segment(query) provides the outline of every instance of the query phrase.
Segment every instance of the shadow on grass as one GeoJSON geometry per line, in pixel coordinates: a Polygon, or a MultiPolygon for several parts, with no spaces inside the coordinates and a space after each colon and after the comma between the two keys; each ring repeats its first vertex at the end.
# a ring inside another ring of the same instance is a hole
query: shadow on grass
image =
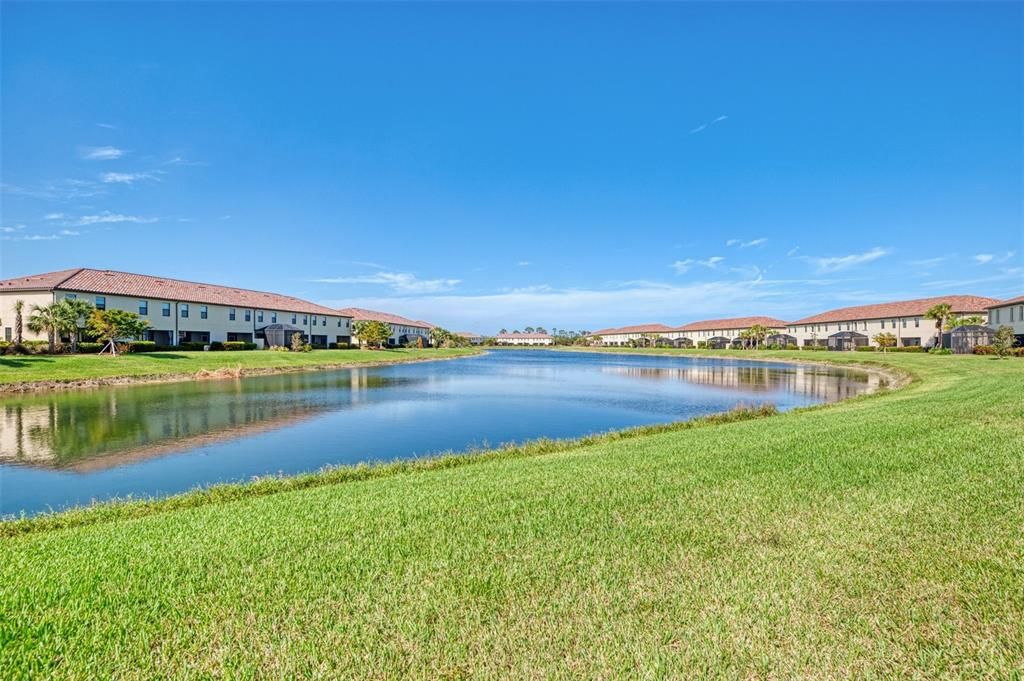
{"type": "Polygon", "coordinates": [[[189,359],[189,357],[185,355],[172,353],[146,353],[142,355],[148,358],[161,359],[177,360],[178,359],[189,359]]]}
{"type": "Polygon", "coordinates": [[[0,367],[16,368],[29,367],[41,363],[51,363],[55,360],[49,358],[28,356],[20,356],[18,357],[8,357],[0,358],[0,367]]]}

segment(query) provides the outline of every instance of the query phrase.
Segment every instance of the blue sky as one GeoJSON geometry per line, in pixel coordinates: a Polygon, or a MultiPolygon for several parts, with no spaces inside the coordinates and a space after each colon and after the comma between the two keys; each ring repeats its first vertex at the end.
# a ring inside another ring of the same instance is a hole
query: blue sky
{"type": "Polygon", "coordinates": [[[1003,297],[1024,294],[1023,7],[1020,3],[484,4],[3,3],[2,7],[2,212],[0,222],[0,278],[76,266],[104,267],[283,292],[330,304],[374,307],[480,333],[529,325],[577,328],[763,313],[791,319],[835,306],[958,292],[1003,297]]]}

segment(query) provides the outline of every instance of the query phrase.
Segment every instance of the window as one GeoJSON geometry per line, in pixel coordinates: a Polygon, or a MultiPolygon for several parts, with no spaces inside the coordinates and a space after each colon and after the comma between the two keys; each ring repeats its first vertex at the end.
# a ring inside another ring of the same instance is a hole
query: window
{"type": "Polygon", "coordinates": [[[95,308],[98,310],[106,310],[106,301],[105,296],[95,296],[95,308]]]}
{"type": "Polygon", "coordinates": [[[892,319],[891,322],[893,330],[897,328],[897,324],[896,319],[892,319]]]}
{"type": "Polygon", "coordinates": [[[316,326],[317,324],[317,318],[314,316],[312,319],[312,326],[316,326]]]}
{"type": "Polygon", "coordinates": [[[303,318],[303,325],[309,324],[308,323],[308,315],[304,315],[303,318]]]}
{"type": "MultiPolygon", "coordinates": [[[[342,321],[340,318],[337,322],[337,325],[340,329],[342,326],[342,321]]],[[[340,339],[339,342],[341,342],[340,339]]]]}
{"type": "Polygon", "coordinates": [[[229,321],[235,321],[236,319],[236,309],[234,308],[229,308],[229,321]]]}
{"type": "Polygon", "coordinates": [[[257,312],[257,322],[262,323],[264,320],[264,312],[261,310],[257,312]]]}
{"type": "Polygon", "coordinates": [[[919,328],[920,324],[920,318],[915,318],[914,320],[914,324],[915,328],[919,328]]]}
{"type": "Polygon", "coordinates": [[[189,318],[189,308],[188,304],[180,304],[180,314],[181,318],[189,318]]]}
{"type": "Polygon", "coordinates": [[[141,316],[148,316],[148,300],[138,300],[138,314],[141,316]]]}
{"type": "Polygon", "coordinates": [[[327,325],[328,321],[326,317],[323,317],[322,320],[322,324],[325,328],[327,325]]]}
{"type": "Polygon", "coordinates": [[[203,305],[199,307],[200,314],[200,318],[203,319],[207,319],[208,317],[208,306],[203,305]]]}
{"type": "Polygon", "coordinates": [[[4,331],[6,341],[11,341],[12,339],[12,328],[10,327],[5,327],[5,333],[4,331]]]}
{"type": "Polygon", "coordinates": [[[905,319],[901,319],[901,322],[902,328],[907,328],[907,320],[904,318],[905,319]]]}
{"type": "Polygon", "coordinates": [[[1009,320],[1011,323],[1015,321],[1014,316],[1014,308],[1011,307],[1009,310],[1009,320]]]}
{"type": "Polygon", "coordinates": [[[995,313],[996,317],[995,321],[998,323],[1001,321],[1001,310],[997,309],[996,309],[995,313]]]}
{"type": "Polygon", "coordinates": [[[271,316],[271,323],[277,323],[277,313],[272,311],[271,316]]]}
{"type": "Polygon", "coordinates": [[[880,328],[884,330],[885,328],[885,320],[880,320],[880,328]]]}
{"type": "Polygon", "coordinates": [[[244,320],[247,322],[251,321],[251,310],[246,310],[245,313],[244,320]]]}
{"type": "Polygon", "coordinates": [[[171,317],[171,303],[162,303],[161,308],[161,313],[163,317],[171,317]]]}
{"type": "Polygon", "coordinates": [[[295,314],[294,313],[291,317],[291,324],[295,325],[297,322],[297,315],[295,314]]]}

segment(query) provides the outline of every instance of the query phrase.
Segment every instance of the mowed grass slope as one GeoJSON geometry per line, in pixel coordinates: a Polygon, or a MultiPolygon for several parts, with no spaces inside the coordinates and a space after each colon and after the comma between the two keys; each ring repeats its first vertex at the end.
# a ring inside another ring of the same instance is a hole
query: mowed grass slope
{"type": "Polygon", "coordinates": [[[919,379],[899,391],[780,416],[614,441],[531,458],[505,459],[271,495],[0,540],[0,667],[8,677],[85,678],[465,677],[956,677],[1013,678],[1024,670],[1024,361],[892,354],[883,360],[910,371],[919,379]]]}
{"type": "Polygon", "coordinates": [[[120,355],[116,358],[108,355],[0,356],[0,385],[37,382],[71,382],[130,377],[137,378],[194,374],[201,370],[211,371],[239,368],[243,371],[310,369],[322,366],[353,365],[395,362],[458,356],[476,352],[469,349],[414,349],[399,348],[385,351],[357,350],[318,350],[307,353],[256,351],[220,351],[216,352],[176,351],[120,355]]]}

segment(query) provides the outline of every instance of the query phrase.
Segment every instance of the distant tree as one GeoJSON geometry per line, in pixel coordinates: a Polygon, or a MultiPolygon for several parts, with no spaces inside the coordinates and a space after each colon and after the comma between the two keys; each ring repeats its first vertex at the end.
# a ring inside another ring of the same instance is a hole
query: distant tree
{"type": "Polygon", "coordinates": [[[109,349],[112,355],[116,356],[118,352],[118,341],[134,340],[140,337],[149,326],[147,322],[139,318],[137,314],[122,310],[113,309],[109,310],[93,310],[86,323],[86,328],[100,340],[106,342],[101,354],[109,349]]]}
{"type": "Polygon", "coordinates": [[[61,321],[59,317],[59,312],[56,308],[56,303],[45,306],[33,305],[29,318],[27,326],[35,334],[46,333],[48,344],[48,352],[54,355],[56,348],[56,334],[59,333],[61,321]]]}
{"type": "Polygon", "coordinates": [[[83,320],[92,312],[93,306],[85,300],[64,298],[54,305],[59,324],[58,332],[67,334],[70,339],[72,353],[77,353],[83,320]]]}
{"type": "Polygon", "coordinates": [[[942,338],[945,321],[952,313],[952,309],[949,303],[941,303],[933,306],[926,311],[924,315],[925,319],[935,320],[936,324],[936,332],[937,336],[934,347],[938,348],[942,347],[942,338]]]}
{"type": "Polygon", "coordinates": [[[528,326],[524,328],[526,334],[527,333],[533,333],[534,331],[534,327],[530,326],[528,326]]]}
{"type": "Polygon", "coordinates": [[[432,344],[436,348],[451,344],[453,334],[442,327],[435,327],[430,330],[430,336],[432,344]]]}
{"type": "Polygon", "coordinates": [[[977,315],[967,315],[969,316],[952,317],[945,323],[945,331],[951,331],[957,328],[965,326],[984,325],[986,320],[981,316],[977,315]]]}
{"type": "Polygon", "coordinates": [[[376,320],[359,320],[353,323],[353,330],[360,344],[372,348],[382,348],[386,345],[391,334],[390,326],[384,322],[376,320]]]}
{"type": "Polygon", "coordinates": [[[499,335],[508,333],[507,329],[503,328],[499,330],[499,335]]]}
{"type": "Polygon", "coordinates": [[[303,334],[300,332],[296,332],[292,334],[290,341],[290,347],[291,351],[296,352],[300,352],[304,350],[305,344],[303,338],[303,334]]]}
{"type": "Polygon", "coordinates": [[[21,346],[23,342],[23,310],[25,304],[23,300],[17,300],[14,305],[15,313],[14,341],[16,346],[21,346]]]}
{"type": "Polygon", "coordinates": [[[992,344],[998,356],[1002,358],[1008,357],[1016,339],[1012,328],[1003,324],[997,330],[993,338],[992,344]]]}
{"type": "Polygon", "coordinates": [[[887,351],[888,348],[895,347],[897,343],[897,339],[894,334],[887,332],[880,332],[873,337],[873,339],[878,346],[882,348],[883,353],[887,351]]]}
{"type": "Polygon", "coordinates": [[[542,334],[546,334],[548,333],[544,327],[540,326],[536,327],[534,331],[536,333],[542,334]]]}

